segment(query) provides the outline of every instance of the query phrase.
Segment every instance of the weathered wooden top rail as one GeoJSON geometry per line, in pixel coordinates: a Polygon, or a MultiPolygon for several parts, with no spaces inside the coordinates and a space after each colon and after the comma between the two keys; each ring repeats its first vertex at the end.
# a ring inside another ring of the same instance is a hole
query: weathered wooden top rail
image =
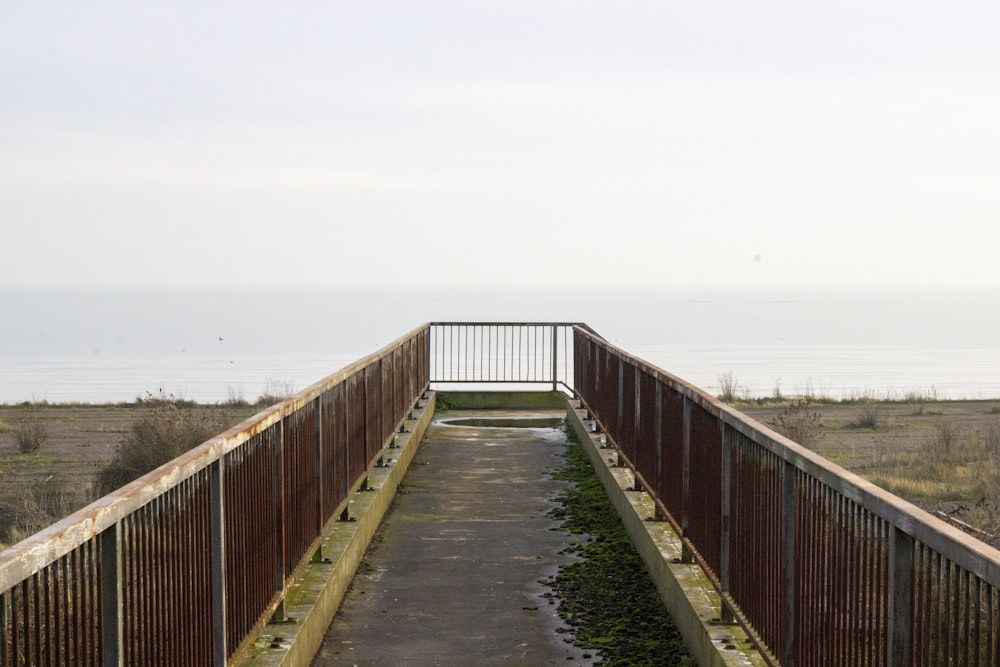
{"type": "Polygon", "coordinates": [[[10,549],[0,554],[0,667],[28,664],[227,664],[280,606],[288,584],[321,536],[429,385],[549,385],[576,393],[655,502],[659,514],[678,528],[691,556],[707,569],[732,615],[748,629],[771,660],[787,665],[889,664],[893,665],[1000,664],[1000,553],[776,433],[684,381],[612,345],[582,324],[441,322],[421,326],[380,351],[332,375],[10,549]]]}

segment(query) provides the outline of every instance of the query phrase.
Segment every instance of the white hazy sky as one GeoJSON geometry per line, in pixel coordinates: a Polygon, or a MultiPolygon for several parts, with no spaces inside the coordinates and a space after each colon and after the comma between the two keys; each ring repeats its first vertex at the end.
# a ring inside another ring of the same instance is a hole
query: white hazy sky
{"type": "Polygon", "coordinates": [[[310,285],[419,283],[506,284],[1000,284],[1000,4],[996,0],[691,1],[650,1],[258,2],[248,1],[68,2],[4,0],[0,10],[0,285],[310,285]]]}

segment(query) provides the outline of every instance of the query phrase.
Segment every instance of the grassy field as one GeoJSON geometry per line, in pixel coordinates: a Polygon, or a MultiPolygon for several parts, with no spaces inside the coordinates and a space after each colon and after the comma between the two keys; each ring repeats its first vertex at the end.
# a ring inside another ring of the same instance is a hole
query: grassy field
{"type": "MultiPolygon", "coordinates": [[[[120,445],[133,426],[158,406],[157,401],[137,401],[133,403],[108,405],[70,404],[66,405],[40,404],[0,405],[0,548],[18,541],[58,519],[84,506],[98,497],[97,477],[103,467],[114,458],[120,445]],[[35,431],[42,441],[36,451],[22,451],[20,436],[26,429],[35,431]]],[[[182,404],[184,409],[228,425],[236,424],[259,410],[255,405],[222,406],[182,404]]]]}
{"type": "MultiPolygon", "coordinates": [[[[840,402],[828,401],[754,401],[734,402],[733,406],[755,419],[780,431],[837,464],[930,511],[939,512],[991,535],[1000,534],[1000,400],[957,401],[923,400],[880,401],[862,398],[840,402]],[[806,434],[797,439],[788,433],[798,428],[806,434]]],[[[977,535],[997,545],[998,539],[977,535]]]]}

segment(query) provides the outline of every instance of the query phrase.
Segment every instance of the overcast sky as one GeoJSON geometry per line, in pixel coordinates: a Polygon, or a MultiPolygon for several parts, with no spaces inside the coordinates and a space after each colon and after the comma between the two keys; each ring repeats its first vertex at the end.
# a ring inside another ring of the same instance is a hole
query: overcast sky
{"type": "Polygon", "coordinates": [[[0,285],[310,285],[419,283],[586,284],[1000,284],[1000,2],[845,0],[834,2],[710,1],[294,2],[68,2],[4,0],[0,10],[0,285]]]}

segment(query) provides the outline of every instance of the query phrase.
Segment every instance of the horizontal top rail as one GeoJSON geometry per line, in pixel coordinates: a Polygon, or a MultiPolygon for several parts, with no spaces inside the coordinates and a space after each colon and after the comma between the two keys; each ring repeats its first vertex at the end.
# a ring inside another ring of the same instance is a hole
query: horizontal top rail
{"type": "Polygon", "coordinates": [[[576,331],[585,338],[597,341],[610,352],[664,383],[720,420],[805,473],[825,484],[848,499],[890,523],[906,534],[933,549],[992,585],[1000,588],[1000,551],[963,532],[957,528],[813,452],[674,375],[630,354],[579,326],[576,331]]]}
{"type": "Polygon", "coordinates": [[[8,588],[113,526],[120,520],[213,463],[255,436],[262,433],[291,413],[314,400],[324,392],[343,382],[365,367],[386,357],[404,343],[428,329],[429,325],[425,323],[373,353],[346,366],[289,398],[269,407],[167,463],[5,550],[0,553],[0,591],[8,588]]]}
{"type": "Polygon", "coordinates": [[[428,323],[432,326],[477,326],[481,327],[492,326],[503,326],[507,327],[524,326],[572,327],[582,329],[598,339],[605,340],[598,333],[585,323],[579,322],[528,321],[435,321],[428,323]]]}

